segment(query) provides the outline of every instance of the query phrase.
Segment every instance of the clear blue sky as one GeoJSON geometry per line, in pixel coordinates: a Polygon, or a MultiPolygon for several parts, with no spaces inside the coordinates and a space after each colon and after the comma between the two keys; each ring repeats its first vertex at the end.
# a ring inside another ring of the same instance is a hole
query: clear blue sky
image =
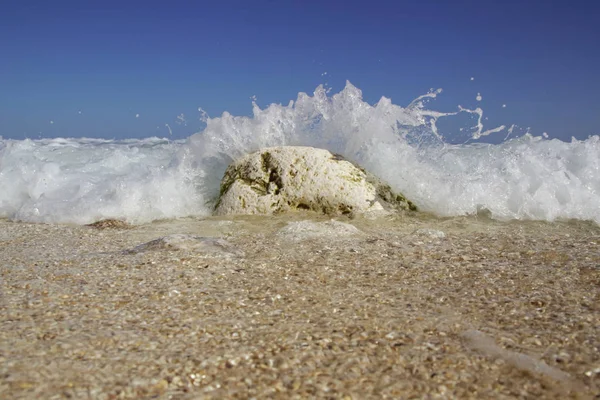
{"type": "Polygon", "coordinates": [[[235,115],[250,115],[253,94],[261,107],[273,102],[286,104],[301,91],[311,93],[319,83],[327,83],[337,93],[348,80],[364,91],[364,98],[372,104],[384,95],[401,106],[432,88],[444,87],[444,94],[432,107],[453,112],[457,104],[483,107],[491,122],[532,126],[533,133],[566,139],[600,134],[600,1],[485,1],[211,1],[25,1],[3,2],[0,12],[0,136],[11,138],[60,136],[121,138],[168,135],[165,122],[171,125],[177,137],[184,137],[200,129],[198,106],[216,117],[226,110],[235,115]],[[189,126],[176,125],[176,116],[184,112],[189,126]],[[480,103],[474,101],[478,91],[484,98],[480,103]]]}

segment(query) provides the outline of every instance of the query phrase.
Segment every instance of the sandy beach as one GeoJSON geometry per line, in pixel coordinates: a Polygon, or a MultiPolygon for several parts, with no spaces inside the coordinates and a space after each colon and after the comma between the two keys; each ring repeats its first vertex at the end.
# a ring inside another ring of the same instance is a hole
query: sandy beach
{"type": "Polygon", "coordinates": [[[403,215],[376,219],[337,219],[358,229],[354,231],[308,235],[284,230],[290,222],[309,220],[326,227],[328,218],[300,213],[286,216],[171,220],[136,226],[85,226],[33,224],[0,220],[0,399],[106,399],[299,398],[488,399],[597,398],[600,394],[600,226],[584,222],[499,222],[480,217],[442,219],[423,215],[403,215]],[[171,234],[171,241],[155,241],[171,234]]]}

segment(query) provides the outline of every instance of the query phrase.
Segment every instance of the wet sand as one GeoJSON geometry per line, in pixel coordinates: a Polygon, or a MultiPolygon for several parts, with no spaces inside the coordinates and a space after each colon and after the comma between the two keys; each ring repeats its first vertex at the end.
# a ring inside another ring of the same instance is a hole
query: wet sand
{"type": "Polygon", "coordinates": [[[583,222],[499,222],[481,218],[440,219],[421,215],[378,219],[338,219],[359,229],[359,234],[306,238],[278,233],[291,220],[327,221],[309,213],[288,216],[170,220],[134,227],[103,227],[30,224],[0,220],[0,399],[58,398],[120,399],[125,398],[193,399],[210,398],[367,398],[422,399],[597,398],[600,394],[600,226],[583,222]],[[174,233],[223,238],[229,243],[212,247],[174,246],[152,240],[174,233]]]}

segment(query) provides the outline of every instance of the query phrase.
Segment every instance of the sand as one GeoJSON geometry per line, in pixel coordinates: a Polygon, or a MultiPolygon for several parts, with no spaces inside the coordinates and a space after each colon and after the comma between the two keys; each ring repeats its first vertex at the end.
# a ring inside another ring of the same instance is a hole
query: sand
{"type": "Polygon", "coordinates": [[[56,398],[135,399],[270,398],[423,399],[596,398],[600,395],[600,228],[591,222],[499,222],[480,217],[441,219],[425,215],[364,219],[338,219],[359,229],[340,230],[334,237],[290,235],[279,232],[288,222],[309,219],[318,222],[327,220],[309,213],[275,217],[216,218],[163,221],[134,227],[106,224],[100,227],[32,224],[0,220],[0,399],[56,398]],[[170,241],[152,241],[172,234],[170,241]],[[223,239],[205,242],[199,236],[223,239]]]}

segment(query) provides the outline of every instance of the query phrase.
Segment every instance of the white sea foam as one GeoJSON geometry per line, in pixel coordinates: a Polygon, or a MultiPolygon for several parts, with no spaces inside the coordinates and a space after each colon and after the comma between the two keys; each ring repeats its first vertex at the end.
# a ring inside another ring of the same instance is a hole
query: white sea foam
{"type": "Polygon", "coordinates": [[[0,143],[0,216],[29,221],[86,223],[105,218],[122,218],[134,222],[145,222],[156,219],[169,218],[192,214],[202,214],[208,212],[195,187],[195,171],[186,170],[183,166],[173,164],[173,156],[183,144],[154,138],[144,140],[110,141],[83,139],[60,139],[12,141],[6,139],[0,143]]]}
{"type": "Polygon", "coordinates": [[[474,139],[507,130],[504,126],[484,129],[481,109],[469,110],[461,107],[455,112],[438,112],[424,107],[425,102],[436,97],[441,91],[435,91],[420,97],[404,108],[383,97],[375,106],[364,102],[360,90],[349,84],[344,90],[330,97],[321,85],[312,96],[300,92],[297,100],[285,105],[273,104],[262,110],[254,103],[252,117],[235,117],[226,112],[219,118],[206,118],[207,129],[179,143],[155,138],[140,140],[110,141],[84,139],[0,140],[0,216],[29,221],[87,223],[103,218],[121,218],[136,223],[162,218],[210,214],[211,201],[216,199],[222,174],[231,161],[262,147],[282,145],[304,145],[325,148],[353,160],[387,181],[425,210],[446,216],[472,214],[486,208],[494,218],[554,220],[558,218],[571,218],[600,221],[600,138],[595,136],[583,141],[573,140],[569,143],[526,135],[497,145],[479,143],[452,145],[443,142],[436,123],[441,118],[450,118],[459,113],[471,113],[477,121],[470,133],[474,139]]]}

